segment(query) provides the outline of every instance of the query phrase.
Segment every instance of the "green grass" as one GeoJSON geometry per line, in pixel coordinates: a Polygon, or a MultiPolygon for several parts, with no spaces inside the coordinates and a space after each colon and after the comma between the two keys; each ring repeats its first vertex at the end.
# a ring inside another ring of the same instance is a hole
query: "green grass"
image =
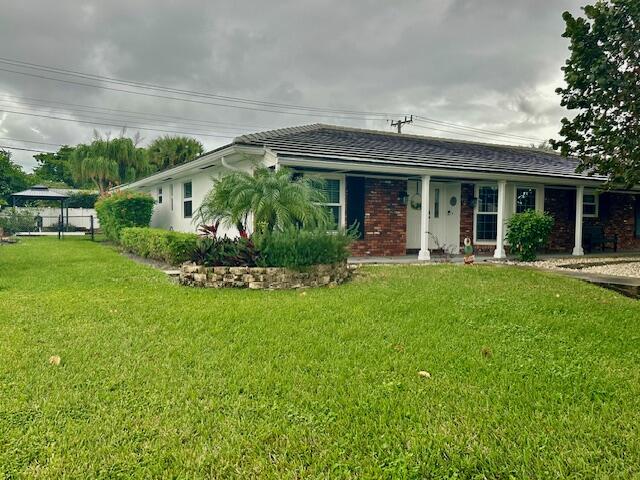
{"type": "Polygon", "coordinates": [[[640,303],[578,281],[523,269],[483,266],[369,267],[357,281],[339,288],[284,292],[196,290],[171,284],[161,272],[132,262],[105,245],[69,238],[24,240],[17,245],[0,247],[0,477],[75,478],[111,477],[237,478],[627,478],[640,476],[640,303]],[[47,362],[51,355],[60,355],[63,363],[56,368],[47,362]],[[431,372],[431,379],[417,376],[419,370],[431,372]]]}

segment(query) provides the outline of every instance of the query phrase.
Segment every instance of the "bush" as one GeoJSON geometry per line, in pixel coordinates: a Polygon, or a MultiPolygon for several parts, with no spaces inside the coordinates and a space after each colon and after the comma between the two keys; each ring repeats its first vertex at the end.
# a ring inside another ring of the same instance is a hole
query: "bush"
{"type": "Polygon", "coordinates": [[[252,240],[248,238],[243,237],[232,239],[226,237],[222,238],[217,238],[203,237],[198,239],[196,247],[191,258],[191,260],[201,265],[212,266],[247,266],[252,267],[258,264],[259,254],[252,240]]]}
{"type": "Polygon", "coordinates": [[[547,245],[554,223],[554,219],[548,214],[530,210],[525,212],[514,214],[509,220],[507,224],[507,233],[506,237],[510,244],[512,253],[517,253],[520,260],[525,261],[532,261],[536,259],[536,252],[540,249],[547,245]]]}
{"type": "Polygon", "coordinates": [[[153,213],[154,201],[150,194],[122,191],[110,194],[101,198],[96,202],[95,207],[102,231],[104,232],[107,238],[114,241],[118,241],[122,229],[128,227],[148,227],[153,213]]]}
{"type": "Polygon", "coordinates": [[[174,265],[182,263],[191,259],[197,246],[198,238],[197,234],[171,231],[161,229],[137,227],[127,227],[120,230],[120,243],[127,250],[140,256],[165,262],[174,265]]]}
{"type": "Polygon", "coordinates": [[[254,237],[256,245],[260,254],[257,260],[260,266],[279,267],[285,267],[297,269],[318,264],[331,264],[346,261],[350,254],[349,247],[354,238],[353,232],[349,231],[335,232],[328,232],[323,229],[303,229],[292,228],[282,231],[267,232],[254,237]]]}
{"type": "Polygon", "coordinates": [[[35,221],[36,214],[30,210],[11,208],[3,210],[0,214],[0,227],[4,232],[5,235],[13,235],[18,232],[26,232],[35,231],[36,227],[36,219],[35,221]]]}
{"type": "Polygon", "coordinates": [[[95,204],[98,199],[98,194],[90,192],[77,192],[70,195],[68,199],[65,202],[65,206],[69,208],[80,208],[91,209],[95,207],[95,204]]]}

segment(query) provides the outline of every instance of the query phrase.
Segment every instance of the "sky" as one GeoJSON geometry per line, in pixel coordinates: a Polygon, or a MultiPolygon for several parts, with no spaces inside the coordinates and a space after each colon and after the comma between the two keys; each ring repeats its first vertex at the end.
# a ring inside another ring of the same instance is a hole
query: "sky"
{"type": "MultiPolygon", "coordinates": [[[[391,121],[414,113],[414,123],[405,125],[402,133],[453,138],[483,142],[529,145],[557,136],[561,118],[567,114],[554,91],[563,84],[561,68],[568,55],[568,40],[561,37],[565,27],[561,17],[565,9],[577,14],[584,1],[562,0],[359,0],[205,1],[111,0],[107,2],[0,0],[0,145],[55,152],[59,145],[91,142],[95,130],[102,136],[139,133],[141,146],[161,135],[184,133],[197,137],[207,150],[230,142],[233,137],[250,132],[318,122],[392,131],[391,121]]],[[[29,172],[36,164],[32,152],[15,149],[12,158],[29,172]]]]}

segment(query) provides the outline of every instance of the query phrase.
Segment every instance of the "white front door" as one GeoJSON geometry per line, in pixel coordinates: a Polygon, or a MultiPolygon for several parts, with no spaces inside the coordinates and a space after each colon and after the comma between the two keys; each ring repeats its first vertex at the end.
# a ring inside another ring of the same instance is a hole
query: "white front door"
{"type": "MultiPolygon", "coordinates": [[[[429,249],[435,250],[442,249],[454,254],[459,253],[460,247],[459,243],[460,221],[460,199],[461,187],[460,183],[436,182],[431,181],[430,186],[429,225],[430,229],[429,236],[429,249]]],[[[407,249],[420,249],[420,214],[421,210],[420,199],[420,180],[409,180],[407,189],[409,196],[409,200],[407,208],[407,249]]]]}

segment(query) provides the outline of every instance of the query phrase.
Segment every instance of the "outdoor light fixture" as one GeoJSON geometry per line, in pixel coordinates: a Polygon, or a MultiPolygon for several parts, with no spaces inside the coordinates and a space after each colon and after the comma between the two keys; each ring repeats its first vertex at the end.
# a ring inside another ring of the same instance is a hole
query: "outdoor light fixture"
{"type": "Polygon", "coordinates": [[[398,195],[398,201],[399,201],[401,205],[407,205],[408,200],[409,196],[407,192],[405,191],[400,191],[398,195]]]}

